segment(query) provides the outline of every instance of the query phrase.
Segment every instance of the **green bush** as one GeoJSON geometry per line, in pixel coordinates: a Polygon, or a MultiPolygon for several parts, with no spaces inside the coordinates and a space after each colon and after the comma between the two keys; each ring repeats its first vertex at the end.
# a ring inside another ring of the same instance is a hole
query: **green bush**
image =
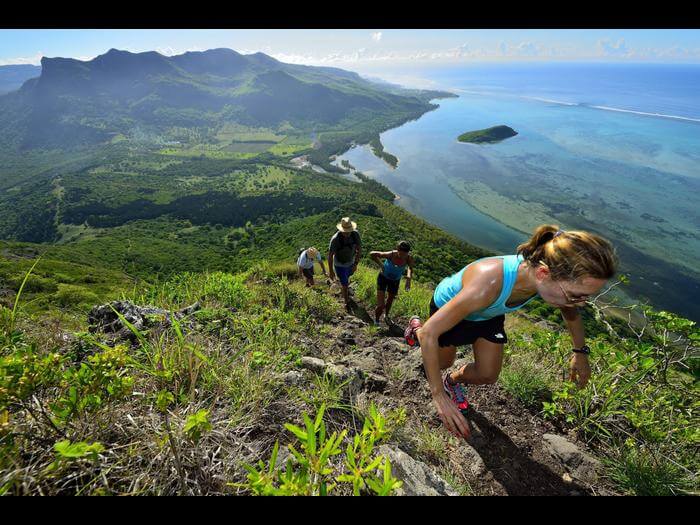
{"type": "Polygon", "coordinates": [[[100,299],[94,292],[79,286],[67,284],[59,284],[57,292],[53,296],[53,300],[58,304],[65,307],[70,307],[91,306],[99,303],[100,299]]]}
{"type": "MultiPolygon", "coordinates": [[[[42,292],[47,293],[55,293],[59,288],[59,286],[55,280],[51,278],[47,278],[32,274],[28,276],[23,292],[36,293],[42,292]]],[[[26,275],[24,275],[14,277],[9,280],[10,287],[15,291],[18,291],[26,275]]]]}

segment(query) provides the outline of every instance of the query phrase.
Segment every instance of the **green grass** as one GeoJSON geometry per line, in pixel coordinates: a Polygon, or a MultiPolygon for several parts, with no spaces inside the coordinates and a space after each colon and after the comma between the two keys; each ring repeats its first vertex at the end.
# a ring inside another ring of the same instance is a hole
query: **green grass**
{"type": "Polygon", "coordinates": [[[694,487],[692,476],[688,471],[651,450],[640,448],[627,448],[623,446],[619,452],[605,461],[610,477],[625,494],[640,496],[665,496],[682,495],[691,493],[694,487]]]}
{"type": "Polygon", "coordinates": [[[506,361],[503,369],[499,377],[499,383],[509,394],[523,402],[527,406],[538,409],[542,407],[542,402],[551,400],[553,381],[550,372],[544,368],[540,362],[527,355],[523,357],[512,354],[506,361]]]}

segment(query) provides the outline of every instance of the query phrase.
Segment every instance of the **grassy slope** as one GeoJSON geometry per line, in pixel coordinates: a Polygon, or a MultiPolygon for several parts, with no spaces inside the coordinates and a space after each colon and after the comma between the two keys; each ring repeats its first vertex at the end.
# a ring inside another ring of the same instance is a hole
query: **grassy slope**
{"type": "MultiPolygon", "coordinates": [[[[369,398],[351,396],[330,378],[312,374],[296,386],[284,382],[283,375],[299,368],[301,355],[313,355],[336,360],[355,352],[357,347],[336,348],[337,328],[332,321],[342,316],[338,302],[322,287],[313,291],[287,279],[294,274],[294,264],[257,264],[244,274],[184,274],[156,286],[133,289],[126,295],[139,304],[153,304],[173,310],[200,300],[202,309],[179,329],[145,331],[131,348],[123,343],[98,347],[88,335],[59,340],[31,330],[29,319],[21,318],[18,325],[24,334],[2,339],[2,373],[0,445],[0,491],[9,493],[98,494],[247,493],[250,489],[242,465],[268,459],[275,440],[290,444],[294,437],[282,430],[285,422],[301,424],[300,415],[327,407],[325,419],[330,430],[359,432],[356,422],[368,415],[369,398]],[[102,446],[99,452],[64,456],[52,446],[62,439],[102,446]],[[37,400],[55,420],[27,418],[33,399],[37,400]],[[188,421],[202,409],[201,437],[186,430],[188,421]],[[66,415],[71,385],[75,385],[76,408],[66,415]],[[23,383],[15,382],[16,373],[25,378],[23,383]],[[76,376],[83,363],[90,367],[76,376]],[[240,487],[225,482],[242,482],[240,487]]],[[[568,354],[565,336],[516,315],[509,320],[510,343],[501,380],[504,389],[542,415],[542,401],[555,399],[563,413],[551,416],[563,426],[576,428],[610,463],[606,470],[622,493],[668,493],[691,489],[692,481],[683,470],[663,458],[669,454],[692,471],[693,428],[682,422],[683,410],[667,421],[663,418],[671,406],[676,410],[692,401],[688,396],[671,405],[650,405],[649,400],[679,395],[680,377],[663,386],[652,372],[637,375],[644,367],[633,355],[631,361],[610,359],[617,345],[602,338],[592,341],[595,374],[592,387],[580,393],[570,391],[561,378],[568,354]],[[608,390],[602,406],[596,393],[608,390]]],[[[386,372],[392,386],[384,395],[370,394],[386,418],[388,433],[382,440],[401,445],[448,477],[466,494],[486,490],[468,471],[468,463],[453,463],[450,455],[460,449],[423,411],[397,402],[392,393],[409,378],[388,362],[386,372]]],[[[431,289],[417,282],[409,293],[400,293],[393,315],[403,318],[415,313],[425,316],[431,289]]],[[[356,276],[355,294],[359,302],[371,305],[376,270],[362,266],[356,276]]],[[[354,339],[386,340],[374,327],[356,328],[354,339]]],[[[348,493],[349,487],[340,485],[339,493],[348,493]]],[[[336,474],[343,467],[335,461],[336,474]]]]}

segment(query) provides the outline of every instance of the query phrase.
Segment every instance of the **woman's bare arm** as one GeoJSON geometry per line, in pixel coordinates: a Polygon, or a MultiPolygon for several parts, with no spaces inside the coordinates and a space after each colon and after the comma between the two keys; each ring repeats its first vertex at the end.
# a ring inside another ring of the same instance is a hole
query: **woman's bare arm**
{"type": "Polygon", "coordinates": [[[393,252],[391,252],[371,251],[369,255],[373,260],[379,264],[381,264],[381,259],[384,259],[390,257],[393,252]]]}
{"type": "MultiPolygon", "coordinates": [[[[578,308],[574,307],[560,307],[561,312],[572,338],[573,346],[578,349],[584,346],[585,342],[585,334],[583,322],[578,308]]],[[[576,383],[581,388],[585,387],[589,380],[592,373],[588,356],[581,353],[573,353],[569,363],[570,367],[570,380],[576,383]]]]}
{"type": "Polygon", "coordinates": [[[487,307],[498,297],[502,284],[502,267],[489,260],[471,266],[464,272],[462,290],[428,319],[419,334],[424,366],[429,385],[438,414],[445,425],[452,433],[458,433],[465,437],[469,437],[469,429],[461,413],[444,392],[439,364],[439,336],[448,331],[471,313],[487,307]]]}

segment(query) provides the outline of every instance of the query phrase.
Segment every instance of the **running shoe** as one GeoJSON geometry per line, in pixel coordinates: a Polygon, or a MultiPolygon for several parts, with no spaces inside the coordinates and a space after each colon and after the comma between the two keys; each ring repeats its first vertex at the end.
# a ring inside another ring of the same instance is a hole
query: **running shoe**
{"type": "Polygon", "coordinates": [[[469,406],[469,404],[466,398],[464,391],[459,383],[451,384],[448,379],[450,372],[446,371],[443,377],[443,386],[445,391],[450,398],[457,406],[459,410],[463,412],[467,410],[469,406]]]}
{"type": "Polygon", "coordinates": [[[420,345],[416,332],[420,328],[423,326],[418,316],[413,316],[409,321],[409,323],[404,333],[404,337],[407,344],[411,347],[419,347],[420,345]]]}

